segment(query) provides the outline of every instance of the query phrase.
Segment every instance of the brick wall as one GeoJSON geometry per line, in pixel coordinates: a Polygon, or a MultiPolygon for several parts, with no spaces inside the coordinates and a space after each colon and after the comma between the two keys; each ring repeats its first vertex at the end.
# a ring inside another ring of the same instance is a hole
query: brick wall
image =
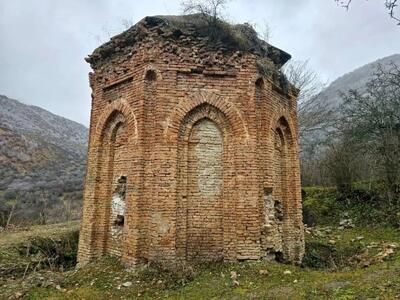
{"type": "Polygon", "coordinates": [[[271,78],[258,73],[256,55],[239,51],[227,52],[205,49],[204,43],[192,37],[181,37],[178,41],[164,38],[159,28],[150,28],[143,39],[99,63],[91,63],[95,71],[89,76],[93,92],[87,172],[85,186],[83,215],[78,260],[82,264],[108,253],[121,257],[122,261],[131,266],[152,260],[171,264],[178,260],[211,259],[237,260],[281,257],[288,261],[299,262],[304,252],[302,221],[295,91],[285,91],[271,78]]]}
{"type": "Polygon", "coordinates": [[[187,186],[187,198],[188,203],[187,208],[187,255],[188,259],[206,258],[215,259],[222,258],[223,242],[223,229],[222,225],[223,217],[222,186],[224,169],[222,156],[223,148],[223,139],[222,134],[214,122],[207,119],[202,119],[193,126],[189,140],[187,159],[188,163],[187,186]]]}

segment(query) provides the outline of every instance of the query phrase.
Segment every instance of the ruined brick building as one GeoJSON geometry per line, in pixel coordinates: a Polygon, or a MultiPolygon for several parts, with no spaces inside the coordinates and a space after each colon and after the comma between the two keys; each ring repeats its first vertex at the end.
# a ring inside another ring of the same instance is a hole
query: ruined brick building
{"type": "Polygon", "coordinates": [[[172,263],[176,261],[215,260],[281,259],[298,263],[304,254],[296,108],[297,90],[287,82],[279,69],[291,58],[288,54],[260,40],[249,25],[230,25],[222,23],[212,32],[199,14],[184,17],[162,16],[145,18],[134,26],[97,49],[87,59],[94,71],[90,76],[92,103],[88,160],[78,258],[80,265],[109,253],[119,257],[126,264],[132,266],[149,261],[172,263]]]}

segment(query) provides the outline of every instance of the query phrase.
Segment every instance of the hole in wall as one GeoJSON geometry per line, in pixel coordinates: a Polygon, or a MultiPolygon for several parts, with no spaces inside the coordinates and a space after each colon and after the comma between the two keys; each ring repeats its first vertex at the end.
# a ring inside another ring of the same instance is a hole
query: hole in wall
{"type": "Polygon", "coordinates": [[[156,81],[157,79],[157,73],[153,70],[147,70],[147,71],[145,75],[145,80],[148,81],[156,81]]]}
{"type": "Polygon", "coordinates": [[[256,87],[262,89],[264,86],[264,82],[263,78],[258,78],[255,83],[256,87]]]}
{"type": "Polygon", "coordinates": [[[282,205],[280,201],[275,200],[274,204],[274,208],[275,216],[276,220],[282,222],[283,220],[283,216],[282,205]]]}
{"type": "Polygon", "coordinates": [[[124,224],[124,215],[117,215],[115,220],[114,223],[115,226],[123,226],[124,224]]]}
{"type": "Polygon", "coordinates": [[[117,179],[117,183],[115,188],[114,191],[112,199],[112,213],[114,217],[113,222],[114,226],[118,226],[120,227],[124,226],[125,201],[126,193],[126,187],[127,177],[125,176],[121,176],[117,179]]]}
{"type": "Polygon", "coordinates": [[[276,251],[275,254],[275,260],[278,262],[283,263],[284,261],[284,257],[282,252],[280,251],[276,251]]]}

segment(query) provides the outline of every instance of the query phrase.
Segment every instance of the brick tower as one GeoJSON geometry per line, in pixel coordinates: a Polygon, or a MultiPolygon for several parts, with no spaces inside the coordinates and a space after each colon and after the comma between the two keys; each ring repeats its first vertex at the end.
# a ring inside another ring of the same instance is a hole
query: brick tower
{"type": "Polygon", "coordinates": [[[126,264],[132,266],[149,261],[172,263],[177,261],[270,259],[277,258],[295,263],[301,261],[304,251],[296,107],[297,90],[287,82],[279,69],[291,58],[288,54],[260,40],[249,25],[230,25],[220,22],[216,28],[211,29],[200,15],[146,17],[134,26],[97,49],[87,59],[94,71],[90,76],[92,103],[88,160],[78,258],[80,265],[109,253],[120,258],[126,264]]]}

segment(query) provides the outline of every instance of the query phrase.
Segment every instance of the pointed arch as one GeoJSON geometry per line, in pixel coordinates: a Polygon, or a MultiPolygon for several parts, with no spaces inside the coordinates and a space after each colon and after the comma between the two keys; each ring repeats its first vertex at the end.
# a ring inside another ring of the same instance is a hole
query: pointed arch
{"type": "MultiPolygon", "coordinates": [[[[86,179],[86,187],[91,187],[85,189],[85,198],[86,206],[92,209],[90,224],[84,228],[86,235],[91,238],[89,243],[92,250],[93,257],[99,257],[108,252],[118,256],[123,256],[123,228],[118,232],[111,232],[115,229],[111,226],[115,220],[110,220],[113,218],[112,203],[113,194],[118,185],[118,178],[127,178],[129,182],[132,179],[126,177],[132,167],[132,151],[137,141],[138,135],[136,116],[130,106],[125,99],[120,99],[106,105],[96,123],[88,157],[96,157],[88,163],[86,179]]],[[[127,197],[133,198],[128,193],[127,197]]]]}
{"type": "Polygon", "coordinates": [[[177,104],[167,118],[164,128],[164,136],[167,141],[173,141],[178,138],[180,127],[185,117],[193,110],[206,104],[216,108],[225,115],[226,118],[232,126],[232,132],[234,132],[236,136],[240,137],[246,141],[249,139],[248,127],[244,117],[235,104],[229,101],[223,97],[215,93],[204,91],[198,91],[182,100],[177,104]]]}
{"type": "Polygon", "coordinates": [[[108,253],[121,257],[123,249],[123,241],[124,227],[116,224],[115,222],[117,218],[124,218],[124,214],[125,208],[119,209],[125,206],[125,193],[123,197],[117,192],[120,187],[119,178],[125,178],[125,183],[129,171],[130,159],[128,154],[130,147],[128,125],[129,127],[128,119],[121,110],[113,110],[105,120],[101,130],[98,133],[98,149],[95,186],[94,195],[95,213],[103,222],[103,224],[98,224],[95,230],[94,237],[94,241],[101,254],[108,253]]]}
{"type": "Polygon", "coordinates": [[[235,175],[235,149],[233,141],[236,137],[233,132],[234,126],[225,113],[215,106],[207,102],[202,102],[186,113],[176,131],[178,143],[177,223],[176,241],[177,257],[184,260],[203,259],[219,260],[228,256],[227,251],[234,251],[231,246],[229,250],[226,243],[233,240],[234,224],[225,220],[233,217],[235,201],[232,189],[228,187],[235,175]]]}
{"type": "Polygon", "coordinates": [[[137,121],[135,114],[130,106],[125,99],[120,99],[107,105],[97,121],[95,128],[95,137],[94,141],[96,144],[101,143],[102,140],[107,131],[107,128],[111,128],[109,127],[114,125],[109,121],[116,115],[121,114],[125,120],[126,127],[134,129],[129,136],[129,141],[136,141],[138,137],[137,121]]]}
{"type": "Polygon", "coordinates": [[[296,173],[298,169],[296,165],[297,159],[297,144],[294,139],[292,130],[290,124],[285,116],[280,116],[272,128],[274,161],[274,184],[273,195],[277,220],[279,236],[279,241],[282,252],[285,259],[290,260],[293,255],[293,246],[291,243],[292,228],[297,228],[300,223],[297,213],[300,199],[298,195],[299,193],[296,183],[298,179],[299,174],[296,173]]]}

